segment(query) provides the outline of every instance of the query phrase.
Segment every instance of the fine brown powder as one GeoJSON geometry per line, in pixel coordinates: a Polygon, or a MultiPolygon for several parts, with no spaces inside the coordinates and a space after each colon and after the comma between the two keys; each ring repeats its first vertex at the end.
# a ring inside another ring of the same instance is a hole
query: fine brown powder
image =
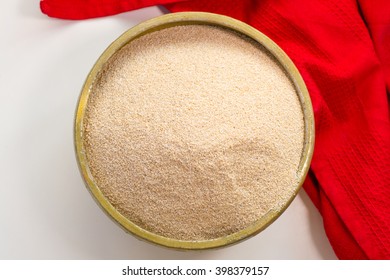
{"type": "Polygon", "coordinates": [[[84,145],[90,171],[98,187],[111,204],[124,216],[139,226],[149,231],[166,237],[183,240],[207,240],[225,236],[248,227],[269,211],[278,209],[291,198],[297,184],[297,169],[302,155],[303,139],[303,113],[294,86],[277,62],[259,45],[247,38],[225,29],[204,25],[187,25],[168,28],[141,36],[129,43],[114,55],[104,66],[91,88],[83,125],[84,145]]]}

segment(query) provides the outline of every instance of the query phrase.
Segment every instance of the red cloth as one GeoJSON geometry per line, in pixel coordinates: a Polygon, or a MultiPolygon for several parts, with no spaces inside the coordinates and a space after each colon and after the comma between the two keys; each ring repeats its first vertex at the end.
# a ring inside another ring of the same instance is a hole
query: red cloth
{"type": "Polygon", "coordinates": [[[87,18],[113,14],[149,5],[164,4],[171,12],[186,11],[204,11],[225,14],[251,24],[271,38],[287,53],[297,66],[306,83],[312,99],[316,124],[316,144],[310,172],[303,186],[323,216],[325,230],[337,256],[342,259],[390,259],[390,130],[389,107],[390,72],[390,1],[386,0],[298,0],[222,1],[214,0],[170,1],[156,0],[142,1],[98,0],[92,1],[70,0],[43,0],[41,4],[42,11],[50,16],[73,19],[87,18]]]}
{"type": "Polygon", "coordinates": [[[128,11],[159,4],[164,4],[183,1],[184,0],[41,0],[40,5],[42,12],[50,16],[58,18],[75,20],[92,18],[112,15],[128,11]]]}

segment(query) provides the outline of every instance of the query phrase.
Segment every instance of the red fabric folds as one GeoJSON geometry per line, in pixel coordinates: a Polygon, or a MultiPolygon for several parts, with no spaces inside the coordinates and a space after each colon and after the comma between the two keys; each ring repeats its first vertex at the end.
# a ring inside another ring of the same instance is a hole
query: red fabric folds
{"type": "Polygon", "coordinates": [[[294,61],[305,81],[312,99],[316,124],[316,145],[310,172],[304,187],[323,217],[326,233],[338,257],[342,259],[390,259],[390,133],[389,100],[390,76],[390,0],[330,0],[326,1],[314,0],[269,0],[253,1],[249,0],[235,1],[231,0],[147,1],[122,1],[118,0],[92,1],[41,0],[42,11],[50,16],[73,19],[108,15],[155,4],[165,4],[171,12],[188,11],[205,11],[227,15],[248,23],[267,35],[277,43],[294,61]]]}
{"type": "Polygon", "coordinates": [[[112,15],[125,12],[131,10],[133,10],[158,4],[166,4],[174,2],[178,2],[181,0],[158,0],[160,1],[152,0],[41,0],[40,5],[41,11],[49,16],[64,19],[76,20],[100,17],[112,15]]]}
{"type": "Polygon", "coordinates": [[[388,0],[359,0],[358,2],[361,8],[362,16],[366,23],[372,39],[373,41],[374,47],[377,53],[384,71],[387,87],[388,92],[390,92],[390,4],[388,0]]]}

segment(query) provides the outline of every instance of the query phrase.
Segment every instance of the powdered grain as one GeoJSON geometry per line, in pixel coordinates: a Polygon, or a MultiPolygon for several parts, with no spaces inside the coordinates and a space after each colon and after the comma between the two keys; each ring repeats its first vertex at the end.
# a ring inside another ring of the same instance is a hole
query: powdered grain
{"type": "Polygon", "coordinates": [[[167,237],[184,240],[200,240],[218,238],[246,228],[272,209],[277,209],[289,199],[297,183],[296,172],[301,157],[303,144],[303,116],[300,104],[293,85],[281,68],[261,46],[233,32],[220,28],[202,25],[190,25],[169,28],[144,35],[128,44],[115,54],[104,67],[91,89],[84,122],[85,148],[90,170],[99,188],[115,208],[123,215],[144,229],[167,237]]]}

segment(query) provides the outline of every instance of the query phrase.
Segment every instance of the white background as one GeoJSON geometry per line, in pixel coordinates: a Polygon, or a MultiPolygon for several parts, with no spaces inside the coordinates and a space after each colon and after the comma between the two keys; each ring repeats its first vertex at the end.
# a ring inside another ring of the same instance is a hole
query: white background
{"type": "Polygon", "coordinates": [[[161,9],[154,7],[105,18],[82,21],[69,21],[52,19],[40,13],[38,0],[34,0],[0,1],[0,259],[336,259],[324,232],[321,217],[303,190],[283,215],[267,229],[255,237],[231,247],[217,250],[197,252],[179,252],[155,246],[138,240],[126,233],[109,219],[96,204],[84,186],[76,164],[73,145],[73,121],[77,100],[84,80],[95,61],[108,45],[126,30],[139,22],[163,14],[161,9]]]}

